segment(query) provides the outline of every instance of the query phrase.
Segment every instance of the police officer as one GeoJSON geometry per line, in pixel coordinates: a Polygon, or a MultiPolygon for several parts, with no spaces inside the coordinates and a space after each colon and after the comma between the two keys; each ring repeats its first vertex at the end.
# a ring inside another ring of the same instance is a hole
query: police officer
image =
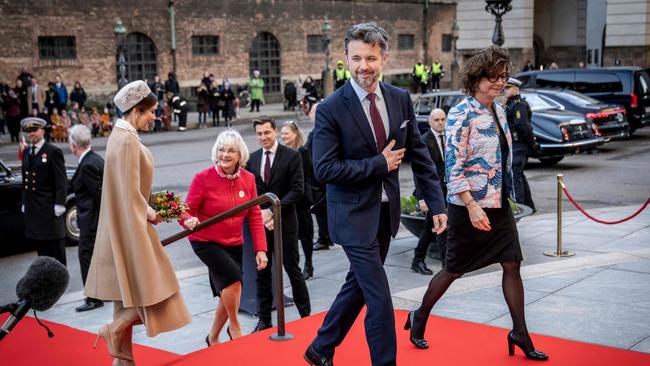
{"type": "Polygon", "coordinates": [[[37,117],[27,117],[21,121],[21,128],[27,135],[27,144],[21,144],[22,152],[23,204],[25,227],[25,237],[33,243],[39,256],[49,256],[55,258],[65,265],[66,261],[64,238],[65,234],[64,218],[67,187],[67,179],[64,159],[62,150],[44,140],[46,121],[37,117]]]}
{"type": "Polygon", "coordinates": [[[337,61],[337,66],[335,70],[334,71],[334,76],[333,74],[335,85],[335,90],[339,88],[344,85],[346,81],[350,79],[351,76],[350,71],[345,68],[342,60],[338,60],[340,61],[337,61]]]}
{"type": "MultiPolygon", "coordinates": [[[[421,84],[422,76],[425,71],[425,66],[421,63],[423,62],[419,62],[414,65],[411,75],[412,75],[412,81],[413,83],[412,88],[414,93],[417,93],[417,91],[421,84]]],[[[421,92],[424,93],[424,91],[421,92]]]]}
{"type": "Polygon", "coordinates": [[[508,124],[512,137],[513,161],[512,165],[514,180],[514,192],[517,203],[521,203],[530,207],[536,211],[535,207],[527,180],[524,174],[524,169],[529,152],[535,152],[539,150],[539,146],[534,138],[531,122],[532,113],[529,105],[519,93],[519,88],[522,82],[514,78],[510,78],[506,84],[504,94],[507,99],[506,110],[508,124]]]}
{"type": "Polygon", "coordinates": [[[444,75],[443,67],[441,63],[436,59],[432,65],[431,67],[430,74],[431,89],[434,91],[438,91],[440,88],[440,81],[441,79],[444,75]]]}

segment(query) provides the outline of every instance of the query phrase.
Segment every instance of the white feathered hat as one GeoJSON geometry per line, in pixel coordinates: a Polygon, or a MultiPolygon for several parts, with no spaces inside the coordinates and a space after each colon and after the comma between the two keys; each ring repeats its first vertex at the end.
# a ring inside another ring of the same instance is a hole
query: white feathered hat
{"type": "Polygon", "coordinates": [[[114,104],[122,113],[126,113],[128,111],[149,95],[152,94],[151,90],[147,84],[142,80],[138,80],[130,83],[126,85],[121,89],[117,93],[114,98],[114,104]]]}

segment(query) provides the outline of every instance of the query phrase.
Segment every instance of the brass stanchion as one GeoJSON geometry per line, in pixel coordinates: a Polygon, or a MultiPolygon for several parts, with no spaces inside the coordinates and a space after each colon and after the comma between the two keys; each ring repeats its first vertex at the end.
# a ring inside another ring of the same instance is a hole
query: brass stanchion
{"type": "Polygon", "coordinates": [[[562,205],[563,189],[564,185],[563,180],[563,174],[557,174],[557,246],[556,251],[547,251],[542,254],[553,257],[565,257],[574,256],[575,252],[562,250],[562,205]]]}

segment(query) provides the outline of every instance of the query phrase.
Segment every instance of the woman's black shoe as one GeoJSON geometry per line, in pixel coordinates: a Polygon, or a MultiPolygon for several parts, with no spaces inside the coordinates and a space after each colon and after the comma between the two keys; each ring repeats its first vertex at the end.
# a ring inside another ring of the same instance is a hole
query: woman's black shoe
{"type": "Polygon", "coordinates": [[[509,353],[510,356],[513,356],[515,351],[515,345],[525,354],[526,358],[533,360],[542,361],[548,360],[548,356],[544,353],[540,351],[535,350],[534,348],[531,350],[525,350],[524,346],[516,337],[512,331],[510,331],[507,336],[509,353]]]}
{"type": "Polygon", "coordinates": [[[414,322],[415,311],[410,311],[407,317],[405,325],[403,330],[409,330],[410,328],[410,333],[409,338],[410,342],[418,348],[425,349],[429,348],[428,342],[424,338],[418,337],[413,336],[413,330],[412,326],[414,322]]]}
{"type": "Polygon", "coordinates": [[[233,340],[233,338],[230,332],[229,327],[228,325],[227,328],[227,335],[229,336],[230,340],[233,340]]]}
{"type": "Polygon", "coordinates": [[[206,335],[206,336],[205,340],[208,347],[212,346],[211,345],[209,341],[209,335],[206,335]]]}

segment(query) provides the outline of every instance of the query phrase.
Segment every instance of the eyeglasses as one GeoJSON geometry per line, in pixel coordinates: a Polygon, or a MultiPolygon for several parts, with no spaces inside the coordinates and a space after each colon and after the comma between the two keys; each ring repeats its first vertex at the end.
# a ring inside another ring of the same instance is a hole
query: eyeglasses
{"type": "Polygon", "coordinates": [[[296,122],[292,120],[288,120],[290,121],[285,121],[284,123],[285,127],[287,125],[296,125],[296,122]]]}
{"type": "Polygon", "coordinates": [[[494,83],[498,82],[500,79],[507,83],[508,79],[509,81],[510,75],[509,73],[504,73],[502,74],[491,74],[487,75],[487,78],[489,82],[494,83]]]}

